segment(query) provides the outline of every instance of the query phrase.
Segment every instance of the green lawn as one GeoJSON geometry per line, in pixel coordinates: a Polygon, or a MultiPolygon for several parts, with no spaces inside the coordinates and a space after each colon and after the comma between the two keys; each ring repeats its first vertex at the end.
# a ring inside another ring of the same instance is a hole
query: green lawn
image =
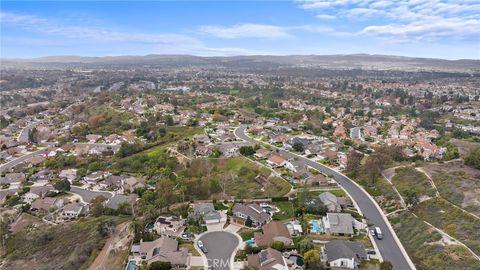
{"type": "Polygon", "coordinates": [[[293,218],[295,215],[295,208],[293,202],[289,201],[285,201],[287,202],[277,202],[273,203],[280,211],[273,214],[272,218],[275,220],[287,220],[293,218]]]}
{"type": "Polygon", "coordinates": [[[242,228],[237,232],[241,237],[243,241],[249,240],[253,238],[255,232],[259,232],[262,230],[256,229],[242,228]]]}
{"type": "Polygon", "coordinates": [[[308,192],[308,195],[313,197],[314,196],[318,196],[322,194],[322,193],[329,192],[334,195],[339,197],[346,196],[347,196],[346,192],[344,190],[340,189],[334,189],[332,190],[328,190],[316,191],[312,191],[308,192]]]}

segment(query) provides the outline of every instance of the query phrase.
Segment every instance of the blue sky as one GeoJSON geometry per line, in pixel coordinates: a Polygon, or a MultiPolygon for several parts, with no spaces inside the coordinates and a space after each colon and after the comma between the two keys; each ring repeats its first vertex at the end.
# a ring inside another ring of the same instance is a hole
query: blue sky
{"type": "Polygon", "coordinates": [[[189,54],[206,56],[219,55],[241,55],[264,54],[284,55],[293,54],[340,54],[363,53],[458,59],[463,58],[480,59],[480,0],[305,0],[283,1],[251,1],[159,1],[137,2],[57,1],[53,2],[39,1],[1,1],[0,22],[1,26],[0,57],[5,58],[25,58],[56,55],[104,56],[121,55],[172,54],[189,54]]]}

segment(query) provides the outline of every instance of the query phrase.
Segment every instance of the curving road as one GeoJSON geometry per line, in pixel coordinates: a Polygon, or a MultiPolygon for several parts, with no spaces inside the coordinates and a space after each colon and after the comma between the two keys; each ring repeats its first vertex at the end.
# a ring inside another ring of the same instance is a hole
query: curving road
{"type": "MultiPolygon", "coordinates": [[[[274,146],[271,146],[279,152],[291,158],[295,158],[316,169],[327,175],[332,175],[337,182],[346,190],[359,207],[363,215],[367,218],[368,222],[380,227],[383,233],[383,239],[379,240],[375,239],[376,244],[384,260],[390,261],[396,270],[416,269],[397,237],[390,224],[378,205],[368,193],[352,180],[341,173],[326,166],[306,158],[278,148],[274,146]]],[[[245,133],[247,126],[243,125],[235,129],[235,135],[239,138],[252,143],[258,143],[257,141],[249,137],[245,133]]]]}

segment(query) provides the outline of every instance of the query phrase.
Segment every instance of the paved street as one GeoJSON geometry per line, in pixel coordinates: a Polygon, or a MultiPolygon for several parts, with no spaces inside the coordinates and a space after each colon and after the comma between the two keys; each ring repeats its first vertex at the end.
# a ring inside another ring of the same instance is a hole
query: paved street
{"type": "Polygon", "coordinates": [[[110,192],[98,191],[94,191],[82,189],[78,187],[72,186],[70,192],[77,194],[82,197],[83,201],[89,203],[95,198],[100,195],[106,197],[104,198],[108,199],[112,197],[112,194],[110,192]]]}
{"type": "MultiPolygon", "coordinates": [[[[322,172],[327,175],[333,175],[335,179],[350,195],[360,209],[363,215],[367,218],[369,223],[372,223],[376,226],[380,227],[384,235],[382,240],[375,240],[376,243],[383,258],[391,262],[396,270],[415,269],[409,258],[402,250],[401,243],[397,242],[394,236],[394,232],[384,219],[384,215],[376,206],[374,202],[365,192],[350,179],[342,174],[326,166],[294,154],[272,146],[275,149],[279,152],[291,158],[295,157],[302,161],[307,165],[312,167],[322,172]]],[[[235,135],[244,140],[253,143],[258,143],[256,141],[245,134],[246,126],[241,126],[235,130],[235,135]]]]}
{"type": "Polygon", "coordinates": [[[239,243],[238,237],[231,233],[223,231],[215,231],[213,232],[209,232],[203,235],[199,238],[203,243],[207,249],[208,253],[204,255],[206,255],[209,264],[216,270],[227,270],[231,268],[229,266],[231,257],[239,243]]]}

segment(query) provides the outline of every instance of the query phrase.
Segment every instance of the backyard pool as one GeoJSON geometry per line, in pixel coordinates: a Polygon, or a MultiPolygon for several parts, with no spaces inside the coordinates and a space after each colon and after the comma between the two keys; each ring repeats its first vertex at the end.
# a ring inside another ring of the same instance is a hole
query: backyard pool
{"type": "Polygon", "coordinates": [[[127,270],[136,270],[138,268],[135,262],[136,261],[129,261],[127,265],[127,270]]]}
{"type": "Polygon", "coordinates": [[[255,240],[253,239],[249,239],[251,240],[246,240],[245,243],[251,245],[255,244],[255,240]]]}
{"type": "Polygon", "coordinates": [[[304,260],[301,256],[297,255],[291,255],[287,258],[290,260],[294,262],[299,266],[303,266],[304,264],[304,260]]]}
{"type": "Polygon", "coordinates": [[[321,222],[318,220],[313,220],[309,223],[311,223],[311,232],[317,234],[321,234],[319,233],[323,232],[322,225],[321,227],[321,222]]]}

